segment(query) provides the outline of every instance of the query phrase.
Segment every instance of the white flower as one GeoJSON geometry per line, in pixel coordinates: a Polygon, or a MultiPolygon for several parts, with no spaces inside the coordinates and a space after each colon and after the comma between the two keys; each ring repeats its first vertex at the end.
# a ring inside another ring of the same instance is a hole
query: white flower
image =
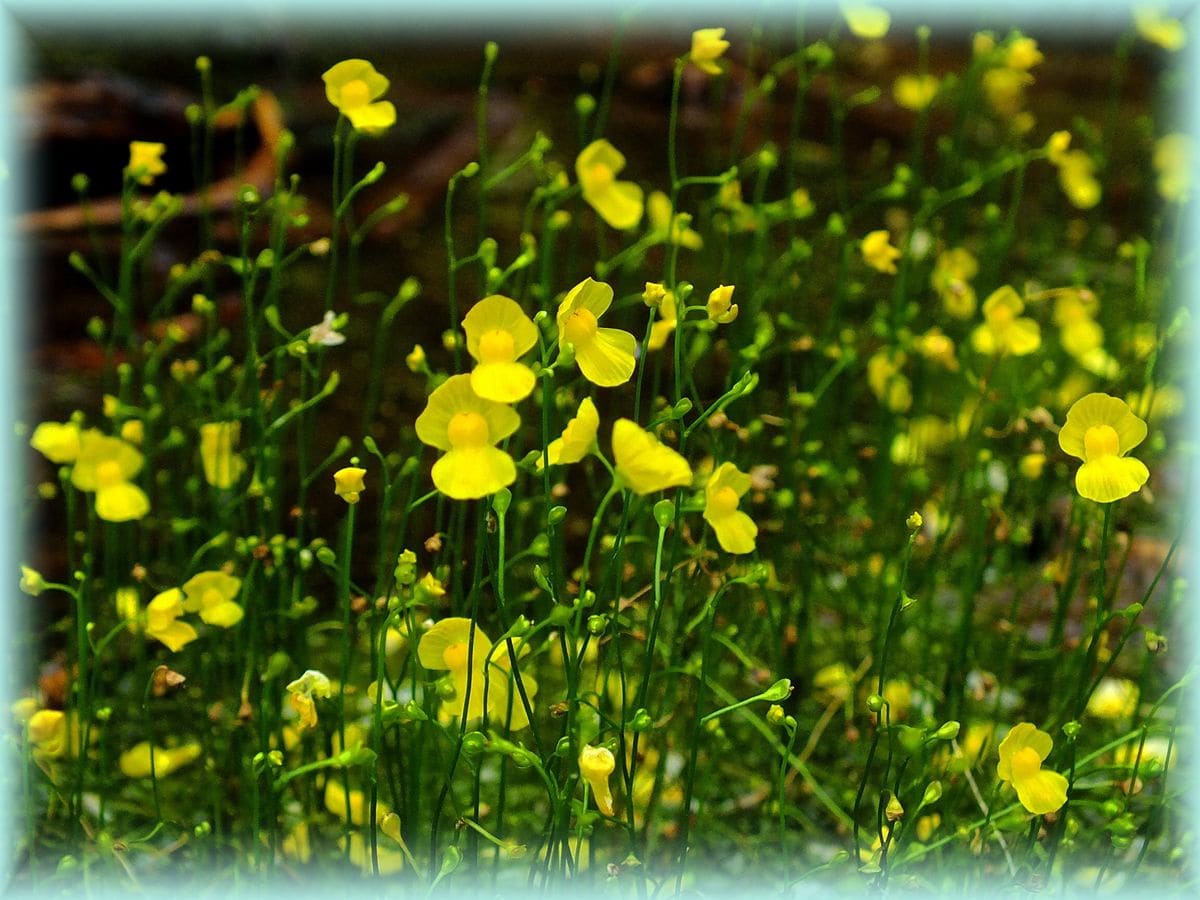
{"type": "Polygon", "coordinates": [[[326,311],[322,321],[310,329],[308,340],[309,344],[320,344],[326,346],[336,346],[344,343],[345,339],[344,335],[334,330],[333,325],[335,314],[331,311],[326,311]]]}

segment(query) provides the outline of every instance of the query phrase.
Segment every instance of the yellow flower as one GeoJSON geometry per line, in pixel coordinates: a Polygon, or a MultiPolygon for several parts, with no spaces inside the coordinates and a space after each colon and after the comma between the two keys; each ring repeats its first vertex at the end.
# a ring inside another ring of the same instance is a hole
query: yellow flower
{"type": "Polygon", "coordinates": [[[615,759],[611,751],[606,748],[585,745],[581,752],[578,763],[581,776],[587,781],[598,808],[603,815],[611,817],[614,813],[613,799],[608,780],[615,768],[615,759]]]}
{"type": "Polygon", "coordinates": [[[446,452],[433,465],[432,479],[438,490],[452,499],[476,499],[492,494],[516,480],[516,469],[512,458],[494,445],[512,435],[520,425],[519,415],[506,405],[479,397],[471,388],[471,376],[463,374],[450,377],[429,396],[426,408],[416,420],[417,437],[424,443],[446,452]]]}
{"type": "Polygon", "coordinates": [[[1160,138],[1155,145],[1152,160],[1153,166],[1157,174],[1157,189],[1160,196],[1168,202],[1183,202],[1189,195],[1192,177],[1192,141],[1188,135],[1180,133],[1173,133],[1160,138]]]}
{"type": "Polygon", "coordinates": [[[1138,686],[1130,680],[1110,677],[1104,677],[1098,684],[1087,703],[1086,712],[1098,718],[1113,720],[1131,718],[1136,711],[1140,692],[1138,686]]]}
{"type": "Polygon", "coordinates": [[[376,71],[370,62],[360,59],[350,59],[337,63],[322,75],[329,102],[350,120],[351,124],[356,130],[371,134],[378,133],[394,124],[396,120],[396,111],[392,103],[387,101],[374,102],[386,92],[389,86],[388,79],[376,71]]]}
{"type": "Polygon", "coordinates": [[[721,58],[730,45],[724,38],[725,28],[707,28],[693,31],[691,50],[689,56],[690,61],[707,74],[712,75],[720,75],[722,71],[721,67],[717,65],[716,60],[721,58]]]}
{"type": "Polygon", "coordinates": [[[647,351],[656,351],[662,349],[671,335],[677,329],[677,306],[674,292],[666,291],[658,304],[658,314],[652,324],[647,344],[647,351]]]}
{"type": "Polygon", "coordinates": [[[635,367],[636,340],[633,335],[623,330],[598,327],[598,320],[608,309],[612,302],[613,292],[609,285],[587,278],[569,291],[559,305],[556,318],[560,341],[572,343],[576,362],[585,378],[600,387],[612,387],[625,383],[631,377],[635,367]]]}
{"type": "Polygon", "coordinates": [[[121,754],[118,761],[120,770],[128,778],[148,778],[153,774],[155,778],[162,778],[191,763],[201,755],[202,749],[198,743],[191,743],[177,748],[169,749],[158,747],[152,749],[150,743],[144,741],[121,754]],[[153,751],[153,770],[151,759],[153,751]]]}
{"type": "Polygon", "coordinates": [[[536,381],[533,371],[517,360],[537,343],[538,329],[513,299],[500,295],[491,295],[481,300],[472,307],[463,320],[468,352],[479,363],[470,374],[470,386],[479,397],[502,403],[513,403],[524,399],[533,391],[536,381]]]}
{"type": "Polygon", "coordinates": [[[1017,356],[1027,355],[1037,350],[1041,343],[1040,328],[1033,319],[1019,316],[1024,309],[1024,303],[1012,287],[1005,285],[993,292],[983,304],[984,323],[976,327],[971,336],[972,347],[978,352],[989,355],[1000,355],[1008,353],[1017,356]]]}
{"type": "MultiPolygon", "coordinates": [[[[596,443],[599,421],[598,413],[593,401],[589,398],[584,398],[580,403],[576,416],[569,421],[563,432],[562,436],[550,442],[546,455],[550,465],[560,465],[580,462],[589,454],[596,443]]],[[[540,471],[544,461],[540,455],[537,460],[537,466],[540,471]]]]}
{"type": "Polygon", "coordinates": [[[649,195],[646,206],[646,212],[650,221],[651,237],[657,241],[676,244],[687,249],[697,250],[703,247],[703,239],[700,234],[687,226],[685,217],[681,214],[673,214],[670,200],[666,194],[660,191],[654,191],[649,195]]]}
{"type": "MultiPolygon", "coordinates": [[[[342,820],[358,826],[366,825],[370,807],[369,798],[360,790],[350,790],[347,795],[340,775],[334,774],[327,778],[324,791],[324,802],[327,810],[342,820]]],[[[376,822],[379,822],[392,811],[385,803],[377,799],[376,804],[376,822]]]]}
{"type": "Polygon", "coordinates": [[[880,272],[888,274],[896,274],[895,260],[901,256],[901,252],[890,244],[888,231],[880,229],[869,233],[862,239],[861,250],[864,261],[870,266],[880,272]]]}
{"type": "Polygon", "coordinates": [[[34,713],[26,724],[28,740],[36,747],[39,755],[52,757],[61,756],[67,748],[67,721],[65,713],[60,710],[42,709],[34,713]]]}
{"type": "Polygon", "coordinates": [[[135,634],[140,633],[142,626],[140,621],[141,609],[138,588],[130,586],[117,588],[114,597],[116,610],[118,618],[125,622],[127,630],[135,634]]]}
{"type": "Polygon", "coordinates": [[[1066,421],[1059,432],[1059,443],[1063,451],[1084,461],[1076,474],[1075,483],[1078,493],[1086,499],[1103,503],[1116,501],[1138,491],[1150,477],[1144,463],[1124,455],[1144,440],[1148,431],[1145,422],[1134,414],[1123,400],[1101,393],[1090,393],[1076,401],[1068,411],[1066,421]]]}
{"type": "Polygon", "coordinates": [[[1046,463],[1046,455],[1043,453],[1030,453],[1021,457],[1018,463],[1018,470],[1023,477],[1029,480],[1035,480],[1041,477],[1046,463]]]}
{"type": "Polygon", "coordinates": [[[917,344],[919,351],[925,358],[937,363],[949,371],[958,371],[960,367],[955,351],[955,346],[953,340],[944,334],[941,329],[935,326],[919,337],[917,344]]]}
{"type": "MultiPolygon", "coordinates": [[[[449,712],[458,719],[466,708],[467,720],[473,720],[483,717],[486,692],[486,711],[501,724],[507,721],[511,730],[516,731],[528,726],[529,722],[511,668],[510,654],[506,645],[502,644],[493,651],[491,640],[467,618],[454,617],[440,620],[422,636],[418,645],[418,658],[424,668],[434,671],[449,670],[455,696],[446,702],[449,712]],[[484,674],[485,665],[487,669],[486,686],[484,674]]],[[[525,672],[520,677],[526,698],[535,697],[538,689],[536,681],[525,672]]]]}
{"type": "Polygon", "coordinates": [[[129,481],[142,469],[143,455],[135,448],[118,438],[106,436],[94,428],[81,433],[79,453],[72,471],[72,484],[81,491],[96,493],[95,509],[98,517],[111,522],[122,522],[143,518],[149,510],[149,501],[144,492],[129,481]]]}
{"type": "Polygon", "coordinates": [[[705,506],[703,517],[714,530],[719,544],[727,553],[740,554],[753,552],[758,529],[752,519],[738,508],[740,499],[750,489],[752,482],[751,477],[737,469],[733,463],[724,462],[714,470],[705,487],[705,506]]]}
{"type": "Polygon", "coordinates": [[[156,595],[147,606],[145,634],[161,642],[173,652],[177,651],[199,636],[191,625],[177,620],[184,612],[182,591],[176,587],[156,595]]]}
{"type": "Polygon", "coordinates": [[[910,422],[907,431],[897,431],[889,451],[890,457],[896,464],[923,465],[931,451],[942,450],[959,435],[955,426],[935,416],[920,416],[910,422]]]}
{"type": "Polygon", "coordinates": [[[1187,35],[1182,23],[1179,20],[1166,16],[1163,6],[1143,6],[1134,10],[1134,20],[1137,31],[1146,40],[1162,48],[1172,52],[1180,50],[1186,43],[1187,35]]]}
{"type": "Polygon", "coordinates": [[[982,88],[989,103],[997,113],[1006,118],[1013,118],[1020,113],[1023,100],[1024,87],[1033,82],[1032,76],[1023,71],[1007,67],[991,68],[985,72],[982,79],[982,88]]]}
{"type": "Polygon", "coordinates": [[[706,303],[706,311],[710,320],[719,324],[727,324],[732,322],[737,318],[739,311],[738,305],[732,303],[732,296],[735,289],[734,285],[721,285],[711,291],[706,303]]]}
{"type": "Polygon", "coordinates": [[[940,83],[936,76],[928,74],[923,75],[903,74],[896,78],[893,85],[893,96],[898,105],[914,111],[919,111],[929,106],[935,97],[939,89],[940,83]]]}
{"type": "Polygon", "coordinates": [[[1053,741],[1049,735],[1027,722],[1014,726],[999,746],[999,761],[997,772],[1001,781],[1011,783],[1016,791],[1021,805],[1030,813],[1042,815],[1056,811],[1066,803],[1067,779],[1055,772],[1041,770],[1042,763],[1053,748],[1053,741]]]}
{"type": "Polygon", "coordinates": [[[673,487],[690,486],[692,475],[689,465],[679,453],[661,444],[657,437],[641,428],[631,420],[622,418],[615,422],[612,433],[612,445],[617,473],[628,487],[640,496],[673,487]]]}
{"type": "Polygon", "coordinates": [[[19,583],[19,587],[21,591],[31,596],[37,597],[45,590],[46,586],[45,580],[41,573],[34,569],[24,565],[20,565],[21,577],[19,583]]]}
{"type": "Polygon", "coordinates": [[[36,427],[30,441],[30,445],[41,453],[50,461],[58,464],[73,463],[80,453],[80,428],[76,422],[59,423],[51,422],[43,422],[36,427]]]}
{"type": "Polygon", "coordinates": [[[142,185],[151,185],[155,177],[166,172],[167,168],[161,157],[165,151],[165,145],[157,142],[130,141],[130,160],[127,170],[129,176],[135,179],[142,185]]]}
{"type": "Polygon", "coordinates": [[[1090,209],[1098,204],[1102,193],[1101,185],[1094,175],[1095,165],[1090,156],[1081,150],[1070,150],[1059,156],[1058,167],[1060,185],[1069,202],[1078,209],[1090,209]]]}
{"type": "Polygon", "coordinates": [[[954,317],[964,319],[969,318],[974,314],[976,302],[975,292],[970,282],[978,272],[978,264],[974,256],[964,248],[953,248],[942,253],[937,257],[931,276],[931,285],[942,301],[947,312],[954,317]]]}
{"type": "Polygon", "coordinates": [[[858,37],[866,39],[876,39],[884,37],[887,33],[890,26],[890,14],[883,8],[872,4],[843,2],[839,6],[851,32],[858,37]]]}
{"type": "Polygon", "coordinates": [[[1079,359],[1102,346],[1104,336],[1102,327],[1094,320],[1088,310],[1088,306],[1081,300],[1076,292],[1066,292],[1056,299],[1054,318],[1060,329],[1060,341],[1064,349],[1072,356],[1079,359]]]}
{"type": "Polygon", "coordinates": [[[309,862],[312,855],[307,821],[299,821],[283,839],[280,845],[280,849],[284,856],[294,859],[303,864],[309,862]]]}
{"type": "Polygon", "coordinates": [[[821,703],[843,702],[849,697],[854,685],[853,674],[845,664],[839,662],[825,666],[814,675],[813,682],[813,687],[821,703]]]}
{"type": "Polygon", "coordinates": [[[1010,43],[1004,61],[1005,65],[1011,69],[1022,71],[1027,71],[1042,62],[1044,57],[1038,48],[1037,43],[1034,39],[1026,37],[1018,37],[1010,43]]]}
{"type": "Polygon", "coordinates": [[[365,469],[351,466],[339,469],[333,476],[335,483],[335,494],[348,504],[353,505],[359,502],[361,493],[365,490],[364,477],[366,473],[365,469]]]}
{"type": "Polygon", "coordinates": [[[318,670],[309,669],[304,672],[301,677],[289,683],[285,688],[289,693],[289,703],[298,714],[300,719],[300,730],[315,727],[318,722],[314,697],[329,698],[332,694],[332,686],[328,677],[318,670]]]}
{"type": "Polygon", "coordinates": [[[129,443],[140,446],[144,442],[145,432],[144,424],[141,420],[135,419],[130,419],[121,424],[120,436],[129,443]]]}
{"type": "Polygon", "coordinates": [[[241,580],[220,571],[205,571],[194,576],[181,587],[185,597],[183,605],[186,611],[192,613],[198,612],[202,620],[208,624],[226,628],[236,625],[243,618],[243,608],[233,600],[240,590],[241,580]]]}
{"type": "Polygon", "coordinates": [[[625,166],[625,157],[606,140],[601,139],[590,143],[580,154],[575,163],[577,177],[582,189],[584,199],[611,227],[621,230],[634,228],[641,219],[643,211],[643,192],[640,186],[632,182],[616,180],[616,176],[625,166]]]}
{"type": "Polygon", "coordinates": [[[912,705],[913,697],[912,685],[908,681],[901,679],[889,679],[884,683],[883,696],[888,703],[890,720],[894,722],[906,718],[912,705]]]}
{"type": "Polygon", "coordinates": [[[1069,148],[1071,139],[1071,135],[1069,131],[1061,130],[1053,133],[1047,141],[1045,148],[1047,155],[1047,159],[1053,164],[1057,166],[1061,163],[1063,157],[1069,148]]]}
{"type": "MultiPolygon", "coordinates": [[[[394,874],[403,870],[405,863],[403,852],[391,848],[377,841],[374,857],[369,841],[361,834],[356,832],[349,835],[349,862],[363,874],[369,876],[374,874],[376,857],[378,861],[378,869],[381,876],[394,874]]],[[[339,847],[345,849],[347,837],[343,836],[339,841],[339,847]]],[[[383,805],[377,801],[377,808],[383,805]]]]}
{"type": "Polygon", "coordinates": [[[911,383],[900,371],[906,360],[905,353],[884,348],[873,355],[867,362],[867,377],[868,385],[873,394],[893,412],[903,412],[908,410],[912,403],[911,383]]]}
{"type": "Polygon", "coordinates": [[[237,421],[224,421],[204,424],[200,425],[200,451],[205,479],[210,485],[219,489],[227,489],[233,486],[241,477],[246,467],[245,461],[235,450],[240,438],[241,423],[237,421]]]}
{"type": "Polygon", "coordinates": [[[1127,395],[1126,402],[1141,415],[1150,422],[1177,417],[1183,410],[1185,405],[1185,397],[1180,389],[1172,385],[1153,386],[1149,385],[1140,393],[1135,392],[1127,395]]]}

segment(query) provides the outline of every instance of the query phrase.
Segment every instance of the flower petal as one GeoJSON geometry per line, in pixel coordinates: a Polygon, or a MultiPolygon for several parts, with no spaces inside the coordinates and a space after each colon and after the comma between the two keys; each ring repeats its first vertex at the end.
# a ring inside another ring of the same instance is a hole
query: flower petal
{"type": "Polygon", "coordinates": [[[1075,484],[1080,497],[1102,503],[1114,502],[1139,491],[1149,478],[1148,468],[1140,461],[1130,457],[1107,456],[1082,465],[1076,473],[1075,484]]]}
{"type": "Polygon", "coordinates": [[[107,522],[122,522],[141,519],[149,512],[150,506],[147,496],[139,487],[126,481],[97,490],[95,505],[96,515],[107,522]]]}
{"type": "Polygon", "coordinates": [[[618,329],[598,328],[593,340],[576,349],[576,360],[580,370],[589,381],[601,387],[613,387],[627,382],[633,374],[636,364],[636,341],[632,334],[618,329]]]}
{"type": "Polygon", "coordinates": [[[436,461],[432,469],[432,480],[440,492],[453,499],[478,499],[492,494],[516,480],[515,464],[509,455],[494,447],[452,449],[436,461]]]}
{"type": "Polygon", "coordinates": [[[1019,801],[1026,810],[1036,815],[1042,815],[1057,811],[1066,803],[1068,782],[1064,776],[1051,771],[1040,770],[1034,774],[1015,783],[1019,801]]]}
{"type": "MultiPolygon", "coordinates": [[[[456,643],[467,643],[471,633],[471,620],[463,617],[449,617],[434,624],[420,639],[418,646],[418,659],[424,668],[431,671],[444,670],[448,668],[444,660],[444,653],[447,648],[456,643]]],[[[490,640],[480,627],[476,626],[474,630],[475,649],[471,655],[473,663],[476,657],[481,665],[492,645],[490,640]]]]}
{"type": "Polygon", "coordinates": [[[531,369],[518,361],[508,363],[480,363],[470,374],[470,384],[475,393],[481,398],[501,403],[516,403],[528,397],[536,385],[536,378],[531,369]]]}
{"type": "Polygon", "coordinates": [[[643,190],[637,183],[626,181],[615,181],[602,190],[591,192],[584,191],[584,198],[611,227],[620,230],[625,230],[635,227],[639,222],[643,213],[643,190]]]}
{"type": "Polygon", "coordinates": [[[1067,453],[1084,460],[1084,436],[1089,428],[1100,425],[1108,425],[1116,431],[1118,436],[1118,452],[1123,455],[1138,445],[1145,439],[1147,432],[1146,423],[1136,416],[1123,400],[1100,392],[1094,392],[1086,395],[1075,402],[1068,412],[1066,421],[1059,434],[1060,447],[1067,453]]]}
{"type": "Polygon", "coordinates": [[[727,552],[735,554],[751,553],[755,550],[758,527],[746,513],[739,510],[725,516],[711,517],[705,513],[704,519],[712,526],[721,547],[727,552]]]}

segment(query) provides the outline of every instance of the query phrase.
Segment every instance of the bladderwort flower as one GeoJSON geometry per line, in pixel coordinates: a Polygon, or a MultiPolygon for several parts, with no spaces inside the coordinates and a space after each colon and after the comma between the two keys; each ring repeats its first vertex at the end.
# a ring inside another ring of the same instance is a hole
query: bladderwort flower
{"type": "Polygon", "coordinates": [[[732,297],[735,289],[734,285],[720,285],[711,291],[706,303],[706,311],[710,321],[719,324],[728,324],[734,321],[740,312],[737,304],[732,303],[732,297]]]}
{"type": "Polygon", "coordinates": [[[867,39],[879,39],[886,35],[890,26],[890,13],[883,8],[874,4],[857,2],[841,2],[839,6],[851,33],[860,38],[867,39]]]}
{"type": "Polygon", "coordinates": [[[239,481],[246,468],[246,462],[236,450],[240,437],[241,423],[237,421],[226,421],[202,424],[199,429],[200,435],[200,451],[203,471],[206,482],[212,486],[222,490],[230,488],[239,481]]]}
{"type": "Polygon", "coordinates": [[[289,703],[299,716],[299,726],[301,730],[315,727],[318,723],[318,719],[314,697],[328,699],[332,694],[332,686],[328,677],[318,670],[309,669],[286,686],[289,696],[289,703]]]}
{"type": "Polygon", "coordinates": [[[616,180],[616,176],[626,165],[625,157],[607,140],[599,139],[588,145],[576,158],[576,173],[584,199],[610,226],[619,230],[625,230],[635,227],[642,218],[644,204],[644,194],[642,188],[634,182],[616,180]]]}
{"type": "Polygon", "coordinates": [[[1067,800],[1068,780],[1059,773],[1042,769],[1042,764],[1053,748],[1052,738],[1031,723],[1024,722],[1014,726],[998,747],[999,759],[997,774],[1001,781],[1012,784],[1017,793],[1019,802],[1030,813],[1041,815],[1057,811],[1067,800]]]}
{"type": "Polygon", "coordinates": [[[51,462],[58,464],[73,463],[79,455],[81,443],[81,430],[78,424],[74,422],[59,423],[53,422],[43,422],[36,427],[30,439],[30,445],[37,450],[51,462]]]}
{"type": "Polygon", "coordinates": [[[130,145],[130,159],[127,169],[128,176],[143,185],[151,185],[156,177],[166,172],[167,168],[162,159],[165,149],[165,145],[158,142],[132,141],[130,145]]]}
{"type": "Polygon", "coordinates": [[[1012,286],[1005,285],[993,292],[983,304],[984,323],[976,327],[971,335],[972,346],[977,352],[988,355],[999,355],[1010,354],[1016,356],[1027,355],[1037,350],[1041,343],[1040,328],[1037,322],[1030,318],[1020,316],[1026,306],[1012,286]]]}
{"type": "Polygon", "coordinates": [[[1161,4],[1139,6],[1133,10],[1134,24],[1139,34],[1146,40],[1170,52],[1176,52],[1186,45],[1187,34],[1182,22],[1167,15],[1165,5],[1161,4]]]}
{"type": "Polygon", "coordinates": [[[612,444],[616,471],[623,483],[635,493],[644,495],[674,487],[690,486],[693,474],[686,460],[676,451],[663,445],[656,436],[644,430],[631,420],[620,417],[614,424],[612,432],[612,444]]]}
{"type": "MultiPolygon", "coordinates": [[[[486,711],[496,724],[507,722],[511,730],[518,731],[530,725],[511,668],[510,653],[505,645],[494,649],[492,643],[482,629],[466,618],[452,617],[437,622],[419,639],[418,656],[422,666],[430,671],[449,671],[454,693],[446,702],[449,713],[457,718],[462,716],[465,709],[468,722],[484,716],[486,692],[486,711]],[[510,677],[515,682],[510,692],[510,677]]],[[[537,696],[538,684],[529,674],[521,673],[520,679],[526,698],[537,696]]],[[[517,647],[518,658],[523,648],[517,647]]]]}
{"type": "Polygon", "coordinates": [[[322,321],[309,329],[308,343],[323,346],[339,346],[345,342],[345,336],[334,329],[335,313],[331,310],[327,310],[324,314],[322,321]]]}
{"type": "Polygon", "coordinates": [[[601,387],[612,387],[625,383],[633,374],[636,363],[635,354],[637,343],[633,335],[623,330],[598,326],[598,321],[612,304],[613,290],[608,284],[587,278],[569,291],[559,305],[556,318],[560,341],[572,344],[576,362],[585,378],[601,387]]]}
{"type": "Polygon", "coordinates": [[[897,270],[895,262],[901,255],[900,251],[889,243],[889,232],[883,228],[869,233],[861,240],[861,251],[864,262],[871,267],[884,274],[896,274],[897,270]]]}
{"type": "Polygon", "coordinates": [[[1152,164],[1157,174],[1156,187],[1160,196],[1169,203],[1183,203],[1189,198],[1193,175],[1193,141],[1188,135],[1181,133],[1170,133],[1155,141],[1152,164]]]}
{"type": "Polygon", "coordinates": [[[893,97],[898,105],[913,111],[920,111],[931,105],[939,90],[940,84],[939,80],[935,75],[902,74],[895,79],[892,91],[893,97]]]}
{"type": "Polygon", "coordinates": [[[149,741],[143,741],[121,754],[118,760],[118,767],[125,776],[131,778],[149,778],[152,774],[156,778],[166,777],[200,757],[202,749],[199,743],[191,743],[175,748],[169,749],[158,747],[151,748],[149,741]],[[153,764],[150,758],[153,751],[153,764]]]}
{"type": "Polygon", "coordinates": [[[198,634],[190,624],[178,620],[184,614],[183,593],[179,588],[173,588],[156,595],[147,606],[145,632],[146,636],[157,640],[165,645],[173,652],[177,652],[184,646],[197,638],[198,634]]]}
{"type": "Polygon", "coordinates": [[[396,122],[395,106],[390,102],[377,100],[388,90],[389,80],[377,71],[370,62],[360,59],[349,59],[338,63],[325,72],[322,76],[329,102],[349,119],[350,123],[357,131],[369,134],[377,134],[385,130],[396,122]]]}
{"type": "Polygon", "coordinates": [[[677,305],[674,293],[666,290],[658,303],[658,314],[651,326],[650,333],[647,343],[647,351],[655,351],[662,349],[671,335],[675,332],[678,324],[677,305]]]}
{"type": "Polygon", "coordinates": [[[361,494],[365,489],[364,478],[367,470],[359,467],[352,466],[339,469],[333,476],[335,484],[335,494],[350,505],[358,504],[361,494]]]}
{"type": "MultiPolygon", "coordinates": [[[[599,421],[598,413],[592,398],[584,398],[579,405],[577,413],[567,424],[561,436],[551,441],[547,448],[546,456],[550,465],[561,465],[581,462],[592,450],[596,444],[599,421]]],[[[539,472],[543,466],[542,456],[538,455],[536,464],[539,472]]]]}
{"type": "Polygon", "coordinates": [[[703,518],[713,528],[720,546],[727,552],[735,554],[746,554],[754,551],[758,528],[749,515],[739,509],[739,501],[750,489],[753,481],[749,475],[740,471],[733,463],[724,462],[714,470],[705,487],[705,504],[703,518]]]}
{"type": "Polygon", "coordinates": [[[615,758],[608,748],[585,745],[580,754],[578,763],[581,776],[586,780],[597,807],[604,816],[613,816],[614,810],[613,798],[609,784],[609,778],[615,769],[615,758]]]}
{"type": "Polygon", "coordinates": [[[476,499],[492,494],[515,481],[516,471],[512,456],[494,446],[516,432],[520,424],[520,416],[507,405],[480,397],[472,389],[470,376],[464,374],[451,377],[430,394],[425,410],[418,416],[415,425],[417,436],[424,443],[445,452],[433,465],[432,478],[436,488],[451,499],[476,499]]]}
{"type": "Polygon", "coordinates": [[[976,305],[976,295],[971,283],[978,271],[978,264],[974,256],[964,248],[959,247],[946,250],[938,255],[931,274],[931,285],[942,301],[945,309],[952,316],[962,319],[970,318],[974,314],[976,305]]]}
{"type": "Polygon", "coordinates": [[[244,611],[234,599],[240,591],[241,580],[222,571],[212,570],[199,573],[183,584],[182,591],[184,595],[183,608],[190,613],[199,613],[201,620],[208,624],[228,629],[242,620],[244,611]]]}
{"type": "Polygon", "coordinates": [[[703,248],[703,237],[687,225],[689,218],[683,214],[673,212],[669,197],[661,191],[653,191],[649,196],[646,203],[646,212],[650,226],[649,238],[657,242],[675,244],[687,249],[696,250],[703,248]]]}
{"type": "Polygon", "coordinates": [[[722,74],[722,68],[717,64],[717,60],[721,58],[729,47],[731,42],[724,40],[726,28],[706,28],[693,31],[689,61],[707,74],[715,76],[722,74]]]}
{"type": "Polygon", "coordinates": [[[1059,433],[1059,444],[1063,451],[1084,461],[1075,476],[1076,491],[1084,498],[1102,503],[1113,502],[1139,491],[1149,478],[1148,469],[1141,461],[1125,455],[1143,441],[1148,433],[1146,423],[1132,412],[1124,400],[1102,393],[1090,393],[1076,401],[1068,411],[1066,420],[1059,433]]]}
{"type": "Polygon", "coordinates": [[[95,508],[99,518],[112,522],[124,522],[143,518],[149,512],[150,504],[146,494],[130,480],[142,469],[143,456],[137,449],[119,438],[106,436],[94,428],[81,432],[79,452],[72,470],[71,482],[78,490],[96,493],[95,508]]]}
{"type": "Polygon", "coordinates": [[[462,322],[466,337],[467,351],[478,362],[470,374],[471,389],[481,398],[502,403],[514,403],[524,399],[533,391],[536,381],[533,371],[518,360],[537,344],[537,327],[514,300],[502,295],[491,295],[477,302],[468,312],[462,322]]]}

